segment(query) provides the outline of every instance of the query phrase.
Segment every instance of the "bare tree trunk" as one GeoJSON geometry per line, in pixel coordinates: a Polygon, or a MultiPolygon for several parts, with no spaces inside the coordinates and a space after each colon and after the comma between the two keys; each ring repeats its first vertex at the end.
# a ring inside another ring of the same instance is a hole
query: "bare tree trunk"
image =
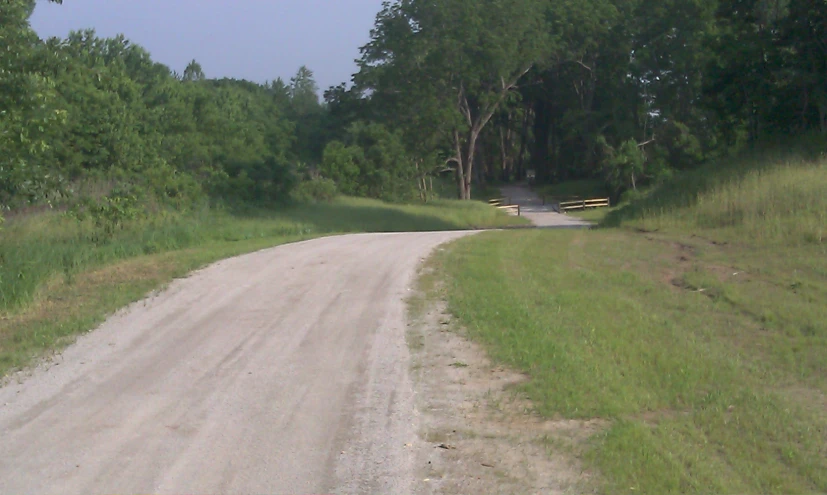
{"type": "Polygon", "coordinates": [[[425,188],[423,187],[424,183],[424,177],[420,173],[419,161],[415,161],[415,169],[417,173],[417,177],[416,180],[418,188],[421,201],[427,202],[427,197],[425,188]]]}
{"type": "MultiPolygon", "coordinates": [[[[458,172],[457,177],[459,189],[459,198],[463,200],[471,200],[471,194],[472,180],[474,168],[474,162],[476,154],[476,147],[480,131],[477,129],[472,129],[469,133],[468,138],[465,143],[466,153],[462,154],[460,151],[460,157],[459,164],[457,168],[458,172]]],[[[462,144],[457,141],[457,148],[461,149],[462,144]]],[[[458,133],[455,135],[458,137],[458,133]]]]}
{"type": "Polygon", "coordinates": [[[454,131],[454,142],[456,154],[456,163],[455,176],[457,183],[458,199],[462,200],[465,199],[465,171],[466,167],[465,158],[462,151],[462,143],[461,143],[458,131],[454,131]]]}

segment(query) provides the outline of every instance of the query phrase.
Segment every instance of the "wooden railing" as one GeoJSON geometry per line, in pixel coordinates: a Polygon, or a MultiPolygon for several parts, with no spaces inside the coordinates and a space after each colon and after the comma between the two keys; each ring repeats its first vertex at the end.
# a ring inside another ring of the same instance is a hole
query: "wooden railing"
{"type": "Polygon", "coordinates": [[[521,216],[521,209],[520,205],[511,205],[511,199],[507,197],[502,197],[489,200],[488,203],[493,206],[500,210],[505,211],[506,213],[518,216],[521,216]]]}
{"type": "Polygon", "coordinates": [[[558,202],[558,206],[561,213],[577,210],[583,210],[591,208],[606,207],[611,207],[611,202],[609,198],[600,198],[596,199],[591,199],[567,201],[558,202]]]}

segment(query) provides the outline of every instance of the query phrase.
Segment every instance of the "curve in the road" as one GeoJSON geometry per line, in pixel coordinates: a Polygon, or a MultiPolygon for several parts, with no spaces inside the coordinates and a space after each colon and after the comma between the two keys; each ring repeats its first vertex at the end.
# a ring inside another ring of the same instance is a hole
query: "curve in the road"
{"type": "Polygon", "coordinates": [[[163,293],[124,310],[65,351],[60,360],[0,389],[0,493],[327,493],[409,493],[414,476],[413,455],[406,446],[416,438],[404,304],[417,265],[435,246],[467,234],[460,232],[350,235],[297,243],[223,261],[176,282],[163,293]]]}

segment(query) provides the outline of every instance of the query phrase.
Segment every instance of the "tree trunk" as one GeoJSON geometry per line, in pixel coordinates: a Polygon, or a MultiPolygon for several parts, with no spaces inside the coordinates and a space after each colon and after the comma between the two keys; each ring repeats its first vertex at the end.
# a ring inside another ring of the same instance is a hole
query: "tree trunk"
{"type": "Polygon", "coordinates": [[[465,118],[469,128],[467,139],[462,141],[458,130],[454,130],[454,141],[456,154],[458,195],[462,200],[471,200],[471,188],[477,142],[482,131],[490,121],[497,109],[522,76],[528,73],[532,66],[530,64],[513,77],[511,81],[502,80],[502,88],[496,101],[479,108],[472,108],[463,86],[459,87],[458,102],[458,109],[465,118]],[[462,154],[465,147],[466,153],[462,154]]]}
{"type": "Polygon", "coordinates": [[[464,167],[463,160],[464,159],[460,158],[456,166],[455,174],[456,184],[457,182],[458,199],[462,200],[465,199],[465,184],[464,167]]]}
{"type": "Polygon", "coordinates": [[[479,131],[473,130],[469,133],[467,144],[468,149],[465,155],[464,174],[464,181],[463,200],[471,200],[471,195],[472,181],[474,166],[474,162],[476,155],[476,149],[479,133],[479,131]]]}
{"type": "Polygon", "coordinates": [[[476,154],[476,148],[480,132],[480,129],[473,129],[469,132],[467,140],[463,143],[459,140],[459,133],[455,131],[455,147],[457,151],[457,157],[458,161],[456,178],[458,187],[458,197],[462,200],[471,200],[471,194],[472,180],[474,169],[474,162],[476,154]],[[463,144],[465,149],[463,154],[463,144]]]}

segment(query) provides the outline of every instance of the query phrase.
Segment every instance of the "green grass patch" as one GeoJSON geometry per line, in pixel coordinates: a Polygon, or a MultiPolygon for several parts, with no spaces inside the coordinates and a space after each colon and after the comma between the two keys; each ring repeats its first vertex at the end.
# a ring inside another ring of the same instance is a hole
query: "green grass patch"
{"type": "Polygon", "coordinates": [[[205,209],[188,215],[166,215],[130,225],[111,236],[102,236],[91,224],[78,222],[60,213],[44,214],[9,220],[0,232],[0,376],[26,365],[36,358],[71,341],[72,336],[90,329],[113,311],[135,300],[172,279],[213,261],[286,242],[339,233],[366,232],[432,231],[506,226],[519,221],[481,203],[442,200],[422,205],[392,205],[373,200],[342,198],[328,204],[301,205],[279,210],[253,209],[231,212],[205,209]]]}
{"type": "Polygon", "coordinates": [[[436,269],[445,273],[444,295],[453,314],[494,358],[528,374],[531,380],[521,388],[541,414],[550,418],[603,419],[610,425],[583,447],[583,458],[597,471],[603,493],[821,493],[827,491],[827,290],[827,251],[823,245],[804,245],[788,248],[712,243],[704,238],[646,234],[623,230],[531,231],[489,233],[461,240],[435,258],[436,269]]]}
{"type": "Polygon", "coordinates": [[[592,208],[592,209],[573,211],[567,212],[568,215],[595,223],[603,222],[606,218],[614,209],[612,208],[592,208]]]}
{"type": "MultiPolygon", "coordinates": [[[[582,457],[596,472],[603,493],[827,493],[827,221],[827,160],[823,153],[763,152],[711,164],[636,195],[618,209],[582,213],[592,221],[605,212],[600,229],[589,231],[540,231],[491,233],[459,241],[433,261],[444,271],[446,296],[450,309],[494,358],[527,373],[532,379],[521,388],[542,415],[552,418],[603,419],[610,425],[583,447],[582,457]]],[[[573,187],[556,194],[585,194],[573,187]]]]}

